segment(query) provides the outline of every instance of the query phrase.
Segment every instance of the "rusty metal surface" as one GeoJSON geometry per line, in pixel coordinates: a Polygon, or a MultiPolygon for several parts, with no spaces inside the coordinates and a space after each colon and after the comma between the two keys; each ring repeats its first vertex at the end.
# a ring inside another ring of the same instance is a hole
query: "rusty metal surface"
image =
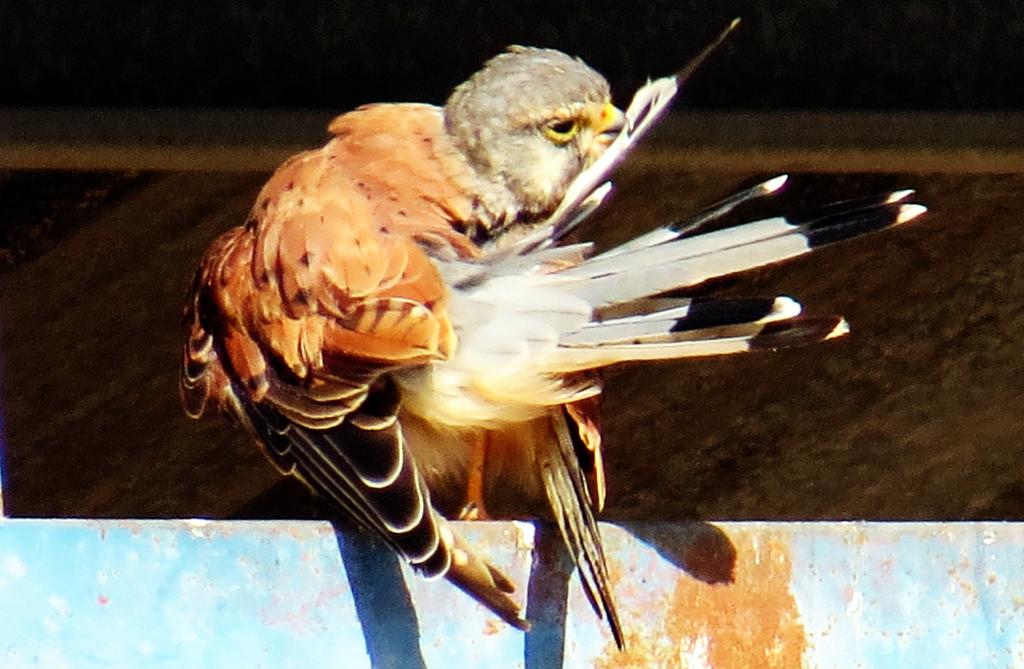
{"type": "Polygon", "coordinates": [[[0,636],[0,665],[7,667],[453,667],[902,667],[1008,667],[1024,663],[1024,621],[1019,593],[1024,592],[1024,525],[1003,523],[721,523],[604,525],[613,579],[627,633],[628,651],[620,654],[555,551],[557,543],[548,528],[515,523],[461,524],[460,530],[484,547],[526,598],[535,630],[526,636],[503,625],[445,581],[425,582],[359,534],[336,537],[329,524],[314,522],[7,520],[0,522],[0,594],[5,604],[0,636]],[[547,568],[530,570],[534,561],[543,561],[547,568]]]}

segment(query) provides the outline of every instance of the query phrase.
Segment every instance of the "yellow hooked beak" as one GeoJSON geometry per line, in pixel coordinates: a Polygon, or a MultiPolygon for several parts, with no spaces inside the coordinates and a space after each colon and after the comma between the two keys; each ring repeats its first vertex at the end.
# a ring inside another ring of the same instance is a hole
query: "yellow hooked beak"
{"type": "Polygon", "coordinates": [[[594,139],[589,152],[593,160],[606,149],[625,127],[625,114],[610,102],[602,107],[591,123],[594,135],[594,139]]]}

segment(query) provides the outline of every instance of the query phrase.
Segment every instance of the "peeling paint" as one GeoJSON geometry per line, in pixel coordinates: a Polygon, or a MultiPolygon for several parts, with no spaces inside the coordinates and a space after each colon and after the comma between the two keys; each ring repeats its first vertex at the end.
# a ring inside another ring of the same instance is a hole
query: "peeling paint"
{"type": "MultiPolygon", "coordinates": [[[[806,644],[795,601],[789,591],[791,568],[786,537],[761,534],[731,533],[737,558],[733,583],[706,584],[679,571],[673,583],[662,584],[664,591],[647,587],[647,611],[631,611],[632,624],[627,623],[627,652],[618,655],[609,647],[596,667],[619,668],[677,667],[684,658],[683,667],[717,667],[763,669],[798,667],[806,644]],[[638,615],[642,616],[642,625],[634,624],[638,615]]],[[[639,592],[626,586],[627,596],[633,605],[639,592]]],[[[620,584],[627,575],[612,573],[620,584]]]]}
{"type": "Polygon", "coordinates": [[[1024,525],[982,523],[940,524],[756,523],[603,525],[611,575],[629,648],[617,651],[605,626],[594,615],[572,574],[550,576],[536,589],[529,545],[544,549],[543,537],[526,524],[478,523],[459,525],[468,540],[482,547],[516,585],[518,597],[548,590],[555,613],[546,620],[535,607],[535,633],[555,631],[543,657],[524,658],[524,638],[446,582],[423,580],[388,554],[345,534],[338,539],[327,523],[0,520],[0,581],[6,606],[19,612],[0,625],[0,665],[118,669],[138,666],[371,667],[371,656],[395,649],[415,667],[496,666],[528,669],[566,667],[806,668],[940,666],[1024,666],[1024,569],[1024,525]],[[566,601],[564,621],[557,603],[566,601]]]}

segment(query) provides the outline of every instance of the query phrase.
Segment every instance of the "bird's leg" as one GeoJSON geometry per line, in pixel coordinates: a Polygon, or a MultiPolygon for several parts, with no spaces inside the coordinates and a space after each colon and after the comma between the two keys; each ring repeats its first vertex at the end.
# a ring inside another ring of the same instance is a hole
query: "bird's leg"
{"type": "Polygon", "coordinates": [[[488,438],[486,433],[473,445],[470,455],[467,471],[467,482],[466,501],[459,515],[459,520],[488,520],[489,516],[486,510],[483,497],[483,482],[488,438]]]}

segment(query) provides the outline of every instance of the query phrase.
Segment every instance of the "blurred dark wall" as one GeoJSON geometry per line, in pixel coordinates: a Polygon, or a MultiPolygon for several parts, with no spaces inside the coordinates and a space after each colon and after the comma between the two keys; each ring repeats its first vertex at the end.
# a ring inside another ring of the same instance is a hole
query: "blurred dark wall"
{"type": "MultiPolygon", "coordinates": [[[[914,186],[933,212],[922,222],[743,277],[733,294],[798,296],[814,314],[845,313],[855,329],[848,340],[771,355],[693,361],[629,370],[609,383],[605,430],[610,489],[608,517],[671,520],[699,518],[1024,518],[1024,478],[1019,467],[1024,399],[1019,390],[1024,351],[1017,342],[1024,325],[1024,244],[1020,232],[1021,173],[969,175],[952,160],[942,174],[793,175],[819,202],[914,186]]],[[[340,110],[375,99],[441,101],[451,87],[509,42],[554,46],[579,54],[611,78],[621,101],[649,74],[666,74],[683,64],[737,14],[746,22],[689,86],[678,108],[723,109],[1022,110],[1022,19],[1016,3],[791,1],[776,9],[750,2],[562,3],[510,2],[492,6],[456,0],[412,4],[332,2],[318,8],[295,2],[141,3],[0,2],[0,105],[166,106],[310,108],[340,110]]],[[[215,417],[197,423],[184,418],[176,394],[181,299],[202,249],[221,231],[244,220],[264,173],[99,173],[0,171],[0,354],[7,512],[18,515],[253,517],[269,513],[266,493],[279,477],[241,432],[215,417]]],[[[655,160],[627,162],[618,176],[616,200],[587,229],[606,245],[696,210],[751,179],[765,164],[755,144],[741,174],[701,170],[669,147],[655,160]]],[[[928,117],[884,115],[901,123],[879,122],[876,148],[901,128],[933,145],[971,145],[978,135],[928,117]]],[[[827,115],[765,144],[776,148],[827,137],[838,122],[827,115]]],[[[134,129],[122,123],[85,137],[127,142],[134,129]]],[[[174,135],[147,110],[147,143],[174,135]]],[[[987,113],[980,116],[1012,140],[1013,118],[987,113]]],[[[988,143],[975,156],[1004,159],[1007,147],[988,143]]],[[[723,129],[693,126],[724,147],[723,129]]],[[[816,149],[815,166],[830,158],[827,142],[816,149]]],[[[771,201],[771,214],[800,203],[771,201]]],[[[36,123],[19,137],[45,136],[36,123]]]]}
{"type": "Polygon", "coordinates": [[[557,47],[581,56],[608,75],[621,99],[647,76],[665,74],[680,66],[736,15],[745,24],[693,83],[683,103],[693,108],[995,110],[1024,109],[1024,54],[1024,14],[1018,1],[915,0],[906,2],[794,0],[784,3],[706,0],[607,3],[529,0],[488,3],[465,0],[410,2],[303,2],[240,0],[209,3],[186,2],[88,3],[0,0],[0,105],[287,107],[345,108],[375,99],[442,101],[450,87],[510,42],[557,47]]]}

